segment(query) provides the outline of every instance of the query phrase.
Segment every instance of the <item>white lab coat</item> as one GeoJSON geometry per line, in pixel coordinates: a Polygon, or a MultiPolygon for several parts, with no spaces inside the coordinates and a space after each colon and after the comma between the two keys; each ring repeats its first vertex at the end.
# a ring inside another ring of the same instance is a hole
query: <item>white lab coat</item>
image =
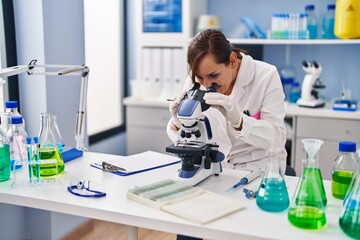
{"type": "MultiPolygon", "coordinates": [[[[219,150],[225,155],[224,166],[230,168],[249,170],[265,169],[268,157],[268,149],[272,147],[279,147],[283,150],[280,155],[280,162],[283,172],[285,172],[286,160],[287,155],[285,150],[286,134],[286,128],[284,123],[285,111],[284,95],[280,78],[275,66],[260,61],[254,60],[251,56],[243,54],[241,65],[232,92],[229,96],[241,114],[245,110],[250,111],[250,116],[242,114],[243,120],[243,126],[241,131],[236,131],[220,112],[216,108],[211,108],[204,112],[209,119],[212,129],[213,139],[219,146],[219,150]],[[256,119],[251,116],[260,112],[260,119],[256,119]]],[[[175,129],[170,120],[167,127],[167,133],[172,141],[177,141],[179,137],[175,129]]],[[[185,82],[184,90],[189,90],[193,84],[189,76],[185,82]]]]}

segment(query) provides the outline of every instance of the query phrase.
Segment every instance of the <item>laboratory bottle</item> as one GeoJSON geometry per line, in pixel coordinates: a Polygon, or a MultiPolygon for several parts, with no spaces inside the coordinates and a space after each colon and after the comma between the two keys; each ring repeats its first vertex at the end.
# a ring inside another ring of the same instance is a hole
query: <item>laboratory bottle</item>
{"type": "Polygon", "coordinates": [[[51,114],[50,117],[50,127],[52,132],[54,136],[55,143],[56,143],[61,153],[65,145],[62,138],[57,122],[57,116],[51,114]]]}
{"type": "Polygon", "coordinates": [[[39,149],[40,160],[56,159],[58,164],[51,164],[53,163],[45,164],[41,164],[40,169],[40,176],[52,176],[63,172],[65,167],[63,159],[58,146],[56,142],[50,125],[51,121],[51,114],[47,113],[40,113],[40,128],[39,137],[40,151],[39,149]]]}
{"type": "MultiPolygon", "coordinates": [[[[5,104],[5,112],[10,113],[10,116],[21,116],[21,115],[18,110],[18,101],[6,101],[5,104]]],[[[26,120],[22,119],[24,130],[25,128],[25,121],[26,120]]]]}
{"type": "Polygon", "coordinates": [[[5,133],[0,129],[0,182],[10,179],[10,149],[9,140],[5,133]]]}
{"type": "Polygon", "coordinates": [[[289,97],[289,102],[292,103],[296,103],[297,101],[301,96],[300,83],[296,81],[294,81],[293,83],[292,81],[289,97]]]}
{"type": "Polygon", "coordinates": [[[307,28],[309,36],[309,39],[317,39],[318,25],[316,16],[315,11],[315,5],[311,4],[305,6],[305,10],[308,16],[307,21],[307,28]]]}
{"type": "Polygon", "coordinates": [[[284,66],[280,67],[279,72],[280,78],[282,83],[283,89],[285,96],[285,100],[289,101],[290,95],[291,86],[294,81],[295,81],[296,73],[295,69],[292,65],[288,64],[287,64],[284,66]]]}
{"type": "Polygon", "coordinates": [[[26,139],[28,136],[24,128],[23,127],[23,118],[20,116],[11,116],[9,119],[9,128],[6,135],[9,139],[10,147],[10,157],[11,161],[12,169],[16,168],[20,168],[24,162],[28,161],[27,160],[26,139]]]}
{"type": "Polygon", "coordinates": [[[279,148],[269,148],[269,154],[267,166],[259,187],[256,199],[257,206],[261,209],[265,211],[272,212],[281,212],[285,210],[289,207],[289,198],[285,181],[280,165],[280,158],[279,160],[281,149],[279,148]]]}
{"type": "Polygon", "coordinates": [[[336,37],[334,33],[334,26],[335,8],[335,4],[328,4],[327,7],[327,11],[323,19],[322,32],[322,38],[325,39],[336,39],[336,37]]]}
{"type": "Polygon", "coordinates": [[[343,203],[343,207],[339,219],[339,225],[343,232],[352,238],[356,239],[360,239],[360,217],[359,219],[360,213],[360,176],[359,167],[357,167],[354,174],[348,190],[345,199],[343,203]]]}
{"type": "Polygon", "coordinates": [[[339,154],[335,160],[333,164],[332,171],[332,176],[331,185],[332,195],[336,198],[340,199],[344,199],[348,189],[354,173],[359,165],[359,160],[356,154],[356,142],[348,142],[344,141],[339,143],[339,148],[338,146],[339,154]]]}
{"type": "Polygon", "coordinates": [[[302,139],[306,153],[305,164],[293,198],[289,209],[288,216],[289,221],[294,225],[300,228],[309,229],[319,229],[326,225],[326,220],[325,207],[327,203],[327,200],[319,167],[318,158],[318,152],[324,141],[317,139],[302,139]]]}

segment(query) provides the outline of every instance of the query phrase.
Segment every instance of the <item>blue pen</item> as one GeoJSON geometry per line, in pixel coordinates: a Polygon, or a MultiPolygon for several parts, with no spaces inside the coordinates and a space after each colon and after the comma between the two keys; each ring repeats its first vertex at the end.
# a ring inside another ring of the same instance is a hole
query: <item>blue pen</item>
{"type": "Polygon", "coordinates": [[[39,164],[40,157],[39,152],[40,144],[38,142],[38,137],[35,137],[33,138],[35,146],[34,147],[34,158],[36,162],[36,173],[37,181],[40,182],[40,162],[39,164]]]}
{"type": "Polygon", "coordinates": [[[257,171],[253,171],[244,177],[240,179],[240,181],[231,187],[227,190],[225,191],[228,192],[237,188],[241,186],[249,183],[254,180],[258,177],[262,175],[263,171],[259,170],[257,171]]]}
{"type": "Polygon", "coordinates": [[[27,144],[26,146],[27,150],[28,164],[29,180],[31,184],[33,181],[33,175],[32,158],[32,148],[31,139],[32,138],[28,137],[26,139],[27,144]]]}

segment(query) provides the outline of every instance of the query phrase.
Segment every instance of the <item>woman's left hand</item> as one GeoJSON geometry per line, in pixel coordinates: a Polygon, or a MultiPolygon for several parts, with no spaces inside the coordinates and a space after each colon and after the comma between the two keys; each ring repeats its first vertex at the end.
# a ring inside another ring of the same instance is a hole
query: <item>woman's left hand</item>
{"type": "Polygon", "coordinates": [[[217,106],[220,111],[225,117],[232,125],[236,130],[241,129],[242,116],[231,101],[229,97],[223,94],[219,93],[214,93],[210,92],[205,94],[203,99],[205,100],[205,103],[210,105],[217,106]]]}

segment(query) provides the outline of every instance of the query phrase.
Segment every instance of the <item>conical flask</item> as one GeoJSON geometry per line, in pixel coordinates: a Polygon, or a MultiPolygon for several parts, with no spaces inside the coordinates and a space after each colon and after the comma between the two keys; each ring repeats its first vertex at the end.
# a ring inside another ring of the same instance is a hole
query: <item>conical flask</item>
{"type": "Polygon", "coordinates": [[[50,176],[55,175],[64,171],[65,166],[57,144],[55,140],[54,135],[51,129],[50,124],[51,115],[48,113],[40,113],[40,121],[41,123],[39,137],[40,151],[39,149],[40,160],[55,159],[57,160],[57,165],[52,163],[46,164],[41,164],[40,169],[40,176],[50,176]]]}
{"type": "Polygon", "coordinates": [[[65,145],[62,138],[60,131],[58,127],[57,120],[57,116],[51,114],[50,117],[50,128],[53,134],[55,142],[57,145],[60,151],[61,153],[65,145]]]}
{"type": "Polygon", "coordinates": [[[325,225],[326,223],[325,207],[327,203],[327,200],[322,180],[321,172],[319,168],[318,157],[318,153],[323,141],[318,139],[302,139],[306,153],[306,160],[305,165],[289,210],[288,215],[289,221],[294,225],[301,228],[310,229],[319,229],[325,225]]]}
{"type": "Polygon", "coordinates": [[[348,190],[343,203],[343,207],[342,212],[339,219],[339,224],[341,229],[349,236],[355,239],[360,239],[360,174],[360,170],[358,166],[354,174],[348,190]]]}
{"type": "Polygon", "coordinates": [[[256,198],[256,202],[259,208],[265,211],[272,212],[280,212],[286,210],[289,206],[289,198],[286,185],[283,174],[281,169],[279,160],[280,148],[270,148],[269,151],[269,157],[267,166],[259,188],[258,193],[256,198]]]}

